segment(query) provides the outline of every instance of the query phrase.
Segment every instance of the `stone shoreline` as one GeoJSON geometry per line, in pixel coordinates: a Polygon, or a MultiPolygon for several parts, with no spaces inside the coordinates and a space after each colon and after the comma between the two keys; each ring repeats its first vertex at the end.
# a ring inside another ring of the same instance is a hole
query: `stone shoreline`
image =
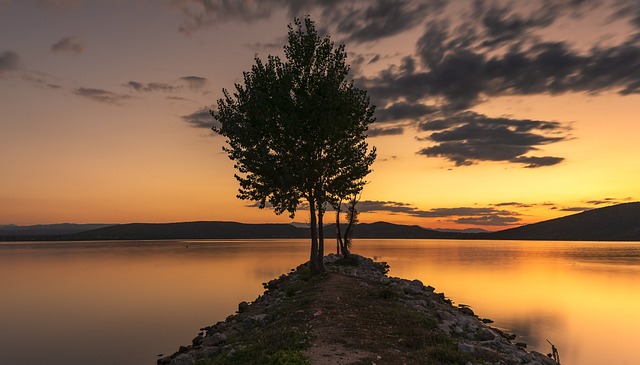
{"type": "MultiPolygon", "coordinates": [[[[433,287],[424,285],[419,281],[387,276],[388,267],[386,263],[355,255],[352,260],[358,265],[337,265],[341,260],[340,256],[331,254],[324,258],[327,272],[357,278],[359,286],[369,288],[373,286],[381,288],[382,292],[413,311],[432,317],[437,325],[434,331],[455,341],[456,350],[468,359],[464,365],[496,364],[515,365],[521,364],[534,365],[559,365],[554,360],[536,351],[526,351],[526,344],[511,342],[515,337],[488,325],[492,321],[478,318],[468,306],[455,306],[441,293],[436,293],[433,287]]],[[[264,284],[265,292],[251,303],[240,302],[237,313],[214,325],[203,328],[189,346],[181,346],[178,351],[157,361],[158,365],[184,365],[215,364],[214,358],[231,360],[247,346],[242,339],[253,333],[257,332],[279,317],[273,311],[290,296],[295,294],[291,288],[298,288],[303,281],[308,279],[308,269],[305,263],[290,273],[264,284]]],[[[351,359],[342,357],[331,360],[332,353],[322,354],[322,350],[314,351],[307,350],[305,354],[311,364],[322,363],[335,363],[346,364],[358,362],[363,359],[355,357],[351,359]],[[319,352],[322,357],[322,361],[312,357],[319,352]]],[[[308,343],[308,347],[318,346],[313,341],[313,334],[306,331],[301,334],[301,338],[308,343]]],[[[322,308],[316,308],[310,319],[322,312],[322,308]]]]}

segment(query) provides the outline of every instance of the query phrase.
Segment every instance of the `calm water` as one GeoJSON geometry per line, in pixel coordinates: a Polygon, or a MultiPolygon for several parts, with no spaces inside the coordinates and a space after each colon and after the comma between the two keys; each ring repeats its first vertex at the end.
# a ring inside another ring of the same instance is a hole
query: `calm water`
{"type": "MultiPolygon", "coordinates": [[[[274,240],[228,241],[195,241],[0,243],[0,364],[31,365],[51,364],[78,365],[124,364],[129,365],[155,364],[158,354],[171,354],[180,344],[188,344],[201,327],[217,322],[235,311],[238,301],[253,299],[263,292],[261,284],[287,271],[308,258],[308,242],[304,240],[274,240]]],[[[391,265],[390,275],[422,280],[458,303],[470,305],[479,316],[493,319],[496,326],[516,333],[532,348],[544,353],[550,352],[547,338],[557,346],[563,365],[640,364],[638,333],[640,329],[640,243],[606,243],[426,240],[357,240],[354,252],[386,261],[391,265]]]]}

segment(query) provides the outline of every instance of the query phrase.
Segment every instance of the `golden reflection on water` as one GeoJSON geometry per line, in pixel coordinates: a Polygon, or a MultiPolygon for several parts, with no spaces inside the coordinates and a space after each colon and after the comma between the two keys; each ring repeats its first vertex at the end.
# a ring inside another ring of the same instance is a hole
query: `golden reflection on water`
{"type": "MultiPolygon", "coordinates": [[[[85,364],[152,364],[159,353],[169,354],[182,344],[188,344],[200,328],[222,320],[236,310],[238,302],[251,300],[263,292],[262,283],[285,273],[308,258],[308,240],[257,240],[245,241],[84,242],[0,244],[0,363],[29,365],[46,363],[85,364]]],[[[496,326],[516,333],[535,350],[549,353],[548,339],[558,347],[563,364],[597,365],[602,364],[639,364],[640,356],[636,334],[640,323],[640,243],[509,242],[416,240],[356,240],[353,252],[388,262],[391,266],[390,275],[421,280],[458,303],[469,304],[479,316],[494,319],[496,326]]]]}

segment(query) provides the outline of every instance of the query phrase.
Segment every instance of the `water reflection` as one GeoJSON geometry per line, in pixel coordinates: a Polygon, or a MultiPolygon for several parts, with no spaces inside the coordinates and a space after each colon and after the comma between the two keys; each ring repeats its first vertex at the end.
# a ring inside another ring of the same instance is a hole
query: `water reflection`
{"type": "MultiPolygon", "coordinates": [[[[308,258],[308,242],[304,240],[207,241],[60,242],[0,244],[0,363],[25,365],[49,363],[80,364],[153,364],[158,353],[171,353],[181,344],[188,344],[200,327],[217,322],[234,312],[239,301],[252,299],[263,292],[261,283],[287,272],[308,258]]],[[[640,243],[606,243],[422,240],[357,240],[354,247],[355,252],[387,261],[391,266],[391,275],[422,280],[458,303],[469,304],[479,316],[493,319],[496,326],[516,333],[532,348],[545,353],[549,351],[548,339],[556,345],[565,364],[593,365],[607,363],[640,364],[640,351],[635,344],[640,321],[640,243]]]]}

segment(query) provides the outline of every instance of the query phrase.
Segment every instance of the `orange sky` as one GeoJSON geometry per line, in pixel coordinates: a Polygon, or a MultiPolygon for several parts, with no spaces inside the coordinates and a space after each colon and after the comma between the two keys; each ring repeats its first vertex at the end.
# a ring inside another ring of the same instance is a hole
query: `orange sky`
{"type": "MultiPolygon", "coordinates": [[[[436,2],[407,1],[371,2],[338,2],[330,7],[318,0],[302,4],[292,1],[265,2],[246,0],[224,7],[223,2],[190,0],[107,2],[76,0],[4,1],[0,1],[0,224],[161,222],[203,220],[227,220],[247,222],[290,222],[290,218],[248,206],[251,202],[237,201],[233,165],[221,151],[224,140],[208,130],[213,121],[196,112],[214,107],[223,87],[231,89],[253,62],[253,55],[281,54],[287,25],[296,14],[311,14],[318,27],[346,46],[356,83],[368,90],[379,113],[369,144],[378,148],[378,156],[363,195],[361,221],[383,220],[432,228],[480,228],[495,230],[570,214],[577,211],[639,199],[640,164],[637,141],[640,98],[640,6],[634,1],[579,2],[557,1],[552,10],[532,1],[527,8],[516,8],[513,2],[456,0],[437,7],[436,2]]],[[[308,221],[308,213],[301,210],[293,221],[308,221]]]]}

